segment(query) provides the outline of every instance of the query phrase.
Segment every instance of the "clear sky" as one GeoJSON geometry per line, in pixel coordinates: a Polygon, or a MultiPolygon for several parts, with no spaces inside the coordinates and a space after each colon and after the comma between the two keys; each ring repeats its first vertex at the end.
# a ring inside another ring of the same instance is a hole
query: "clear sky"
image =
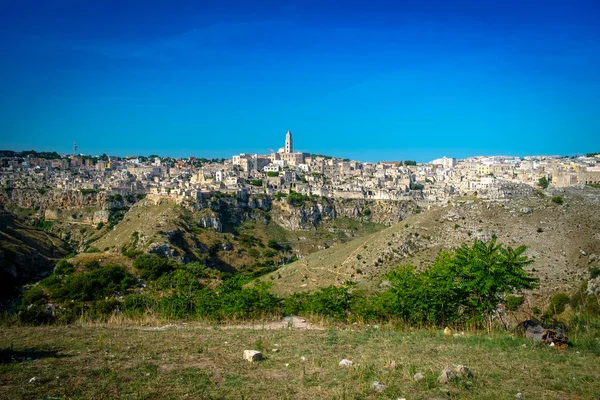
{"type": "Polygon", "coordinates": [[[286,130],[292,129],[296,150],[367,160],[431,159],[443,156],[565,154],[600,151],[600,0],[500,0],[288,1],[66,0],[0,0],[0,149],[70,151],[75,139],[82,154],[156,154],[174,156],[228,157],[238,153],[266,153],[268,148],[283,147],[286,130]]]}

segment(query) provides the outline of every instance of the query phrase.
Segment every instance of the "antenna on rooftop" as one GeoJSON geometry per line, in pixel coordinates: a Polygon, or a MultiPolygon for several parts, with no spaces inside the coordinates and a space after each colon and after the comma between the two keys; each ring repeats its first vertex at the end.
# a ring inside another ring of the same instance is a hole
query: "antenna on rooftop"
{"type": "Polygon", "coordinates": [[[75,156],[77,154],[77,150],[78,148],[75,140],[73,143],[73,155],[75,156]]]}

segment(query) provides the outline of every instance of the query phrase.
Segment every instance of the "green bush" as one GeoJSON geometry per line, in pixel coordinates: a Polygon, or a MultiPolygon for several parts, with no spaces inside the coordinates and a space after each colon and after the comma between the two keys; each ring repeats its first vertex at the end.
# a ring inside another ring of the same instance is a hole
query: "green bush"
{"type": "Polygon", "coordinates": [[[553,197],[552,197],[551,201],[557,204],[563,204],[563,198],[560,196],[555,196],[553,197]]]}
{"type": "Polygon", "coordinates": [[[62,259],[60,260],[59,260],[54,269],[53,273],[56,275],[66,275],[74,273],[75,269],[73,265],[69,263],[66,259],[62,259]]]}
{"type": "Polygon", "coordinates": [[[521,296],[507,295],[504,303],[507,310],[512,311],[516,311],[524,302],[524,298],[525,297],[521,296]]]}
{"type": "Polygon", "coordinates": [[[136,316],[141,315],[152,308],[154,303],[153,299],[150,295],[146,294],[131,294],[125,297],[122,307],[124,312],[128,316],[136,316]]]}
{"type": "Polygon", "coordinates": [[[55,276],[52,276],[41,282],[48,288],[52,300],[64,301],[68,300],[81,301],[88,301],[101,299],[112,296],[118,293],[124,294],[130,288],[134,285],[135,281],[133,277],[122,267],[117,265],[109,265],[87,273],[83,273],[68,275],[60,279],[55,276]]]}
{"type": "Polygon", "coordinates": [[[134,267],[140,271],[140,277],[145,280],[153,281],[159,278],[163,275],[172,271],[173,269],[170,260],[164,257],[161,257],[155,254],[143,254],[135,258],[133,263],[134,267]]]}
{"type": "Polygon", "coordinates": [[[563,293],[558,293],[553,296],[547,309],[546,313],[552,315],[558,315],[564,312],[566,305],[570,303],[570,298],[567,294],[563,293]]]}
{"type": "Polygon", "coordinates": [[[289,204],[295,207],[299,207],[303,205],[304,205],[305,201],[309,200],[308,196],[302,195],[301,193],[293,192],[295,191],[290,191],[289,196],[288,194],[287,200],[289,204]]]}
{"type": "Polygon", "coordinates": [[[543,189],[547,189],[549,185],[549,182],[545,176],[540,178],[539,178],[538,182],[538,186],[539,186],[543,189]]]}

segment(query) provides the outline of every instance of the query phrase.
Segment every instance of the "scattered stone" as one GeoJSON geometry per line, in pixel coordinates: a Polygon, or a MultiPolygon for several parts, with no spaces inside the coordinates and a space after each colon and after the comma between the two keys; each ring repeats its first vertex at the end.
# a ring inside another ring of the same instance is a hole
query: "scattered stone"
{"type": "Polygon", "coordinates": [[[244,354],[243,355],[245,360],[252,362],[259,361],[263,359],[263,356],[261,352],[256,350],[244,350],[244,354]]]}
{"type": "Polygon", "coordinates": [[[339,367],[349,367],[353,365],[353,363],[352,361],[347,359],[344,359],[339,362],[339,367]]]}
{"type": "Polygon", "coordinates": [[[286,368],[290,366],[289,365],[291,364],[287,363],[285,365],[286,368]]]}
{"type": "Polygon", "coordinates": [[[36,381],[36,377],[32,377],[29,381],[29,383],[34,383],[36,381]]]}
{"type": "Polygon", "coordinates": [[[524,214],[532,214],[533,212],[534,211],[530,208],[526,207],[520,209],[520,212],[524,214]]]}
{"type": "Polygon", "coordinates": [[[447,327],[446,327],[443,332],[444,332],[444,335],[448,335],[446,336],[452,335],[452,330],[447,327]]]}
{"type": "Polygon", "coordinates": [[[308,359],[304,356],[302,356],[301,355],[300,360],[304,362],[305,361],[308,359]]]}
{"type": "Polygon", "coordinates": [[[383,384],[377,381],[374,381],[372,385],[373,390],[377,392],[383,392],[386,388],[387,387],[383,384]]]}
{"type": "Polygon", "coordinates": [[[442,371],[442,372],[439,378],[438,377],[438,382],[442,384],[447,384],[452,381],[456,379],[456,374],[451,370],[447,368],[442,371]]]}
{"type": "Polygon", "coordinates": [[[458,378],[468,378],[472,377],[472,374],[470,370],[467,366],[461,365],[457,365],[454,370],[458,378]]]}
{"type": "Polygon", "coordinates": [[[519,399],[523,399],[524,397],[524,395],[520,392],[516,394],[515,397],[515,398],[519,399]]]}
{"type": "Polygon", "coordinates": [[[273,348],[272,351],[274,353],[276,353],[280,351],[278,348],[273,348]]]}
{"type": "Polygon", "coordinates": [[[527,348],[527,344],[525,344],[521,345],[522,348],[526,349],[527,348]]]}
{"type": "Polygon", "coordinates": [[[419,372],[417,373],[413,376],[413,379],[418,382],[419,381],[425,378],[424,374],[420,372],[419,372]]]}

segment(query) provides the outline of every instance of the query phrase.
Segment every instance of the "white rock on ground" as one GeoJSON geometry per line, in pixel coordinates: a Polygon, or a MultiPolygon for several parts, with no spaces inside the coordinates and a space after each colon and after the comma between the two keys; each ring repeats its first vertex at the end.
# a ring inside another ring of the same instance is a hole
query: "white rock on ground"
{"type": "Polygon", "coordinates": [[[424,374],[420,372],[416,373],[413,377],[413,378],[415,381],[419,381],[425,378],[424,374]]]}
{"type": "Polygon", "coordinates": [[[383,384],[377,381],[374,381],[372,385],[373,390],[377,392],[383,392],[386,388],[387,387],[383,384]]]}
{"type": "Polygon", "coordinates": [[[346,359],[342,359],[339,363],[339,366],[342,367],[349,367],[353,365],[353,362],[350,360],[346,359]]]}
{"type": "Polygon", "coordinates": [[[263,356],[261,352],[256,350],[244,350],[244,354],[243,355],[245,360],[252,362],[258,361],[262,360],[263,356]]]}

